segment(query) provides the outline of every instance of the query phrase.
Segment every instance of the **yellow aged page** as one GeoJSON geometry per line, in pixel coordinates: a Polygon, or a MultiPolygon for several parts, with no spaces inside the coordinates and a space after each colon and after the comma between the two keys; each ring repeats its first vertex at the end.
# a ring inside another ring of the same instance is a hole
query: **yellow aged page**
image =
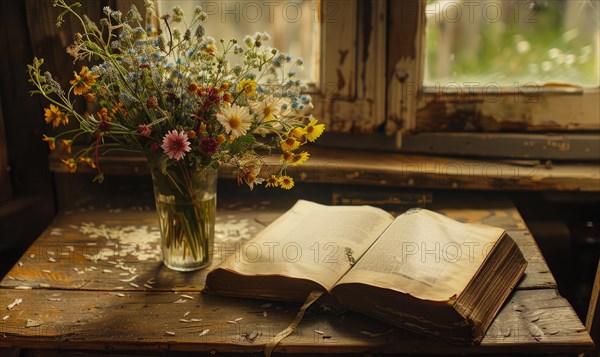
{"type": "Polygon", "coordinates": [[[415,209],[407,212],[396,219],[355,266],[337,284],[352,283],[361,283],[406,293],[421,299],[436,301],[445,301],[462,292],[496,242],[505,230],[483,225],[465,224],[455,221],[440,214],[423,209],[415,209]]]}
{"type": "Polygon", "coordinates": [[[253,239],[241,247],[235,255],[231,255],[219,268],[230,270],[244,275],[278,275],[313,280],[329,290],[351,267],[350,256],[357,261],[390,224],[393,220],[392,216],[383,210],[368,206],[326,206],[307,201],[300,200],[288,211],[262,231],[253,239]]]}

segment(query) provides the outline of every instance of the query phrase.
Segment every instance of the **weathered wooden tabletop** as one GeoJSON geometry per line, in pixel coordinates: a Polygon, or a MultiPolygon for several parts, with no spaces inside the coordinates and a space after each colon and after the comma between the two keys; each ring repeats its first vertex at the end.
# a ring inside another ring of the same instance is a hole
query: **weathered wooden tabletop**
{"type": "MultiPolygon", "coordinates": [[[[170,351],[260,352],[268,341],[292,322],[300,304],[215,297],[201,294],[207,270],[190,273],[177,273],[163,267],[159,256],[157,218],[155,212],[146,207],[133,207],[126,209],[81,210],[61,213],[0,283],[0,347],[20,347],[34,349],[90,350],[155,353],[170,351]]],[[[274,352],[322,353],[343,352],[365,353],[380,352],[421,354],[582,352],[592,348],[593,342],[568,302],[557,293],[555,281],[524,221],[510,201],[499,196],[435,196],[433,208],[461,221],[478,222],[503,227],[517,241],[529,263],[524,277],[489,329],[481,345],[465,347],[449,345],[399,329],[357,313],[349,312],[335,316],[323,314],[315,309],[308,312],[295,332],[280,343],[274,352]]],[[[218,211],[214,263],[214,267],[285,210],[264,202],[258,206],[232,209],[223,208],[218,211]]]]}

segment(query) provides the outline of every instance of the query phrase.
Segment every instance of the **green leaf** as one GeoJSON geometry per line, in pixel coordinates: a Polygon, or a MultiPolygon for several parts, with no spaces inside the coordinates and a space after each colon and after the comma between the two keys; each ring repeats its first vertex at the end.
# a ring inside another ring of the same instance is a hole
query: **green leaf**
{"type": "Polygon", "coordinates": [[[103,183],[104,179],[104,175],[103,172],[100,172],[94,177],[93,182],[103,183]]]}
{"type": "Polygon", "coordinates": [[[229,150],[232,155],[235,155],[244,151],[247,149],[252,148],[256,142],[256,140],[254,136],[250,134],[251,135],[248,135],[242,136],[236,139],[231,145],[229,150]]]}

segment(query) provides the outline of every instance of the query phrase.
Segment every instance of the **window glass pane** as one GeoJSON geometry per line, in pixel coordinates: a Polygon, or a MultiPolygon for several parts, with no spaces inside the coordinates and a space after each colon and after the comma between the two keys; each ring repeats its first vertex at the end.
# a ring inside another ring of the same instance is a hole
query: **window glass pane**
{"type": "Polygon", "coordinates": [[[491,83],[504,87],[527,84],[566,83],[595,87],[599,85],[600,2],[596,0],[551,0],[543,1],[521,0],[464,0],[428,0],[427,7],[425,85],[432,86],[454,83],[467,86],[485,86],[491,83]]]}
{"type": "Polygon", "coordinates": [[[296,58],[302,58],[304,62],[303,70],[297,72],[297,78],[309,82],[318,82],[318,66],[320,42],[320,28],[318,20],[319,1],[311,0],[246,1],[236,0],[158,0],[158,11],[162,14],[171,11],[174,6],[179,6],[187,17],[192,14],[196,6],[200,5],[209,16],[205,24],[206,35],[213,37],[217,42],[222,38],[226,41],[235,38],[242,47],[245,35],[252,35],[258,32],[268,32],[272,39],[266,45],[273,47],[296,58]]]}

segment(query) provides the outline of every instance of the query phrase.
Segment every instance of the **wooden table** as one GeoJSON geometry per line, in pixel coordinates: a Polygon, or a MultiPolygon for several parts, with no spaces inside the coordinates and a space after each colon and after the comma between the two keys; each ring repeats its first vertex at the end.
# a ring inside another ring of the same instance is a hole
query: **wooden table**
{"type": "MultiPolygon", "coordinates": [[[[30,349],[59,349],[73,352],[95,350],[129,353],[158,354],[170,351],[239,352],[262,352],[266,343],[293,320],[300,304],[214,297],[201,294],[207,270],[190,273],[177,273],[164,268],[159,260],[157,217],[148,207],[96,210],[90,209],[61,213],[0,283],[0,347],[20,347],[30,349]],[[16,299],[23,299],[19,304],[6,310],[16,299]]],[[[274,352],[321,353],[345,352],[362,353],[386,352],[411,354],[510,353],[575,353],[591,349],[594,343],[568,302],[557,293],[555,280],[524,222],[510,200],[486,193],[485,195],[435,196],[433,208],[461,221],[478,222],[503,227],[517,241],[529,263],[524,277],[497,317],[480,345],[469,347],[453,346],[408,332],[351,311],[337,317],[321,313],[316,309],[309,311],[296,331],[279,344],[274,352]]],[[[220,208],[218,212],[214,266],[274,219],[294,202],[276,208],[267,201],[253,207],[220,208]]]]}

